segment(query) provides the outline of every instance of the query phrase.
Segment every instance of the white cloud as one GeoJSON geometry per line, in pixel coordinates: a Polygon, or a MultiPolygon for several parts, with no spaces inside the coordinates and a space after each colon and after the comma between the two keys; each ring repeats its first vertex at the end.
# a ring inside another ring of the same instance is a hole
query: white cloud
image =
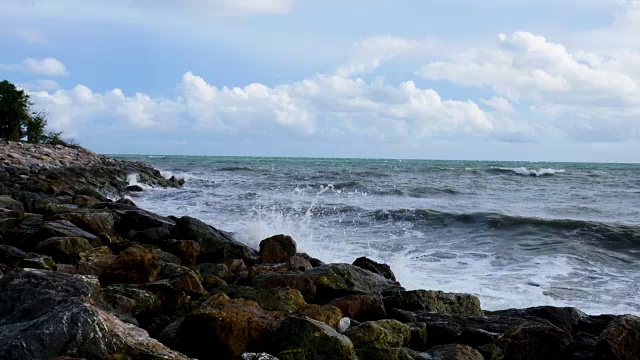
{"type": "Polygon", "coordinates": [[[372,36],[353,44],[348,62],[340,67],[336,70],[336,75],[347,77],[372,72],[384,62],[400,56],[408,56],[423,53],[434,48],[435,42],[430,39],[416,39],[388,35],[372,36]]]}
{"type": "Polygon", "coordinates": [[[19,38],[28,43],[37,44],[46,44],[48,41],[44,33],[35,29],[31,28],[19,28],[14,30],[14,35],[19,38]]]}
{"type": "Polygon", "coordinates": [[[20,71],[36,75],[59,76],[65,76],[69,75],[69,72],[64,64],[60,61],[54,58],[47,58],[39,60],[31,58],[27,58],[20,64],[0,64],[0,70],[11,71],[20,71]]]}
{"type": "Polygon", "coordinates": [[[482,102],[499,110],[510,110],[507,102],[501,105],[495,99],[503,99],[529,106],[531,114],[514,114],[520,117],[525,116],[550,132],[560,129],[569,137],[575,140],[592,141],[600,137],[607,141],[619,141],[638,137],[640,126],[637,116],[640,112],[640,68],[637,64],[640,54],[629,51],[602,55],[579,49],[571,50],[560,44],[552,42],[541,36],[518,30],[510,35],[500,34],[498,46],[493,48],[471,49],[463,52],[449,54],[448,60],[431,62],[422,67],[420,73],[425,79],[450,81],[460,86],[485,88],[493,91],[497,97],[482,102]]]}
{"type": "Polygon", "coordinates": [[[47,58],[39,60],[31,58],[27,58],[23,63],[23,67],[24,71],[32,74],[52,76],[67,76],[69,73],[65,65],[60,61],[54,58],[47,58]]]}
{"type": "Polygon", "coordinates": [[[492,108],[497,111],[505,113],[509,113],[515,111],[513,106],[508,99],[499,96],[495,96],[489,99],[481,99],[480,102],[492,108]]]}

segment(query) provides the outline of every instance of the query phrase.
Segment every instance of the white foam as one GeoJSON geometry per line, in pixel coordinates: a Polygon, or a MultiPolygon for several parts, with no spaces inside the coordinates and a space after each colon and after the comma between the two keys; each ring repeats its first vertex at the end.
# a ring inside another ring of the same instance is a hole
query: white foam
{"type": "Polygon", "coordinates": [[[147,190],[153,189],[153,187],[146,184],[142,183],[139,182],[139,174],[135,173],[134,173],[127,175],[127,180],[128,186],[136,185],[141,187],[142,189],[147,190]]]}
{"type": "Polygon", "coordinates": [[[555,169],[549,168],[531,169],[524,167],[508,168],[498,167],[497,169],[505,171],[511,171],[517,174],[531,176],[535,176],[552,175],[558,173],[564,173],[566,169],[555,169]]]}

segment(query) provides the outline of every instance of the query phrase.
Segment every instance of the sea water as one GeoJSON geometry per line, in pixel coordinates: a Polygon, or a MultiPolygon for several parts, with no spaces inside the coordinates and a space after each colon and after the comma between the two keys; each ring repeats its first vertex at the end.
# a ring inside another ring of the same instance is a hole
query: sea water
{"type": "Polygon", "coordinates": [[[263,238],[282,233],[293,236],[300,250],[327,262],[352,262],[356,257],[365,256],[389,264],[403,286],[409,289],[427,289],[469,293],[479,297],[484,310],[545,305],[577,307],[590,314],[611,313],[640,313],[640,164],[551,163],[345,159],[206,157],[184,156],[118,156],[125,159],[143,161],[161,170],[165,176],[184,177],[187,183],[180,189],[148,189],[133,199],[141,207],[161,214],[196,217],[218,228],[233,232],[237,240],[256,248],[263,238]]]}

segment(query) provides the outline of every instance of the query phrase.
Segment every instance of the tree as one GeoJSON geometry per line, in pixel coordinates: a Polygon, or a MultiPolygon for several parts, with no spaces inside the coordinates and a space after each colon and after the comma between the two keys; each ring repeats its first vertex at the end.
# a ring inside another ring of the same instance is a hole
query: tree
{"type": "Polygon", "coordinates": [[[45,116],[43,112],[35,113],[27,120],[26,126],[28,141],[30,143],[43,143],[47,137],[47,135],[45,132],[45,127],[47,123],[45,116]]]}
{"type": "Polygon", "coordinates": [[[20,127],[27,124],[31,118],[29,114],[29,109],[31,105],[29,95],[23,90],[19,90],[10,82],[5,80],[0,83],[0,138],[6,139],[12,141],[19,141],[20,137],[20,127]]]}

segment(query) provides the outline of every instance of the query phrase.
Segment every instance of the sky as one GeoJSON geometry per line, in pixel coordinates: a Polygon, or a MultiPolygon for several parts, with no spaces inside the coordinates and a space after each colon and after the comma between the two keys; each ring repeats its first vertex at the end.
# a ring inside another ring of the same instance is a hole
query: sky
{"type": "Polygon", "coordinates": [[[46,112],[49,128],[98,153],[125,154],[340,157],[544,161],[640,162],[640,0],[395,0],[4,0],[0,20],[0,77],[28,91],[36,109],[46,112]]]}

